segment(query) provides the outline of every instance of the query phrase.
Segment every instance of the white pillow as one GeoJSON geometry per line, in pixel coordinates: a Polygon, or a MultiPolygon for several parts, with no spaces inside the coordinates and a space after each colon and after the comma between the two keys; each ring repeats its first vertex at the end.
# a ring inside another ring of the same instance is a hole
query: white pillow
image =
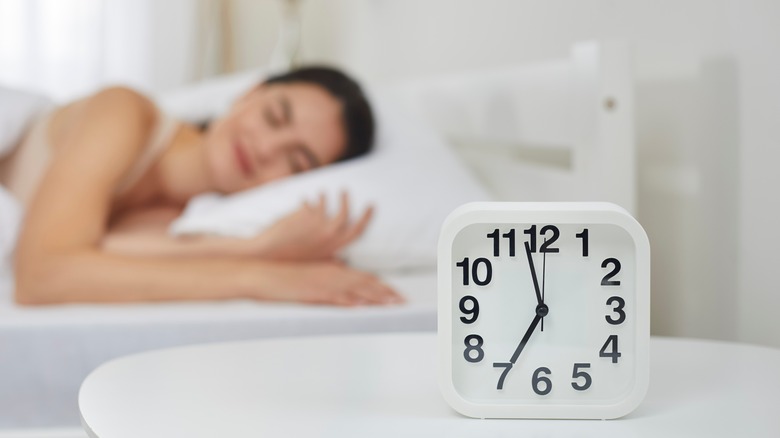
{"type": "Polygon", "coordinates": [[[489,196],[438,135],[422,123],[406,116],[390,96],[379,93],[372,99],[378,126],[376,149],[367,156],[332,165],[229,196],[210,194],[197,197],[190,202],[182,216],[171,225],[170,232],[175,235],[206,233],[227,236],[246,237],[255,235],[271,224],[300,207],[303,200],[316,200],[319,193],[326,193],[330,208],[337,208],[339,194],[345,190],[349,193],[355,215],[370,204],[375,208],[374,218],[361,238],[346,249],[343,255],[351,265],[368,271],[379,272],[408,268],[435,266],[437,240],[441,223],[451,210],[466,202],[489,200],[489,196]]]}
{"type": "Polygon", "coordinates": [[[225,114],[234,101],[253,86],[258,84],[266,75],[263,69],[251,69],[206,80],[176,89],[167,91],[157,96],[157,103],[164,112],[174,115],[181,120],[193,123],[198,123],[206,121],[220,114],[225,114]]]}
{"type": "Polygon", "coordinates": [[[19,142],[29,126],[39,114],[52,106],[53,102],[45,96],[39,94],[16,89],[12,89],[0,86],[0,158],[9,153],[19,142]]]}

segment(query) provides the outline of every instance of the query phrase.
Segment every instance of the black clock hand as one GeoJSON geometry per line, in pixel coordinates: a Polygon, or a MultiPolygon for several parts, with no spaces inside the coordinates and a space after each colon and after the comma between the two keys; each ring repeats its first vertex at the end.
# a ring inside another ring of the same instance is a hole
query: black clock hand
{"type": "Polygon", "coordinates": [[[543,252],[543,274],[542,279],[541,294],[542,302],[544,302],[545,294],[545,288],[546,268],[546,252],[543,252]]]}
{"type": "Polygon", "coordinates": [[[537,314],[534,318],[531,324],[517,347],[510,360],[513,365],[517,360],[527,343],[534,331],[539,322],[542,318],[539,313],[539,307],[544,306],[540,304],[537,308],[537,314]]]}
{"type": "Polygon", "coordinates": [[[530,246],[528,242],[525,242],[525,246],[529,267],[531,273],[535,291],[537,298],[538,304],[543,304],[543,299],[540,290],[535,270],[532,258],[530,246]]]}
{"type": "MultiPolygon", "coordinates": [[[[542,281],[541,294],[542,302],[544,302],[545,296],[545,289],[546,267],[546,252],[547,251],[543,252],[543,272],[542,281]]],[[[544,317],[543,319],[542,317],[540,330],[544,332],[544,317]]],[[[546,238],[545,241],[546,243],[546,238]]]]}

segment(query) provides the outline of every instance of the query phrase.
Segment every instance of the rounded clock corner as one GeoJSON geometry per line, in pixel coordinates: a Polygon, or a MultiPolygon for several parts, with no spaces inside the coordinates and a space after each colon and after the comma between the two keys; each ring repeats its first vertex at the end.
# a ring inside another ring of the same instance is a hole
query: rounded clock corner
{"type": "Polygon", "coordinates": [[[485,418],[479,415],[474,405],[461,396],[451,379],[443,378],[440,381],[440,391],[443,398],[447,405],[456,412],[461,415],[473,418],[485,418]]]}
{"type": "Polygon", "coordinates": [[[625,417],[637,410],[644,400],[647,392],[647,387],[642,388],[634,392],[621,403],[613,407],[613,409],[602,419],[609,420],[617,420],[625,417]]]}
{"type": "Polygon", "coordinates": [[[490,209],[494,203],[486,202],[471,202],[461,205],[452,210],[443,221],[440,227],[438,242],[438,250],[439,260],[446,259],[449,253],[450,246],[460,231],[477,220],[480,213],[490,209]]]}
{"type": "Polygon", "coordinates": [[[616,204],[607,204],[612,207],[605,210],[606,213],[614,217],[609,221],[616,224],[617,224],[627,231],[634,241],[635,244],[638,249],[646,248],[649,252],[649,238],[646,231],[639,221],[628,211],[616,204]]]}

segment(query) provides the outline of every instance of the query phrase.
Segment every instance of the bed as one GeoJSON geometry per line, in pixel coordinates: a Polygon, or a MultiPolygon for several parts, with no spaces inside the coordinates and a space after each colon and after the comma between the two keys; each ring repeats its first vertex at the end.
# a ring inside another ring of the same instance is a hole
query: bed
{"type": "MultiPolygon", "coordinates": [[[[144,350],[194,343],[273,337],[384,331],[433,331],[436,325],[435,248],[439,224],[448,210],[465,200],[605,200],[635,211],[635,176],[630,63],[626,46],[592,42],[575,45],[568,57],[520,66],[419,79],[372,88],[373,97],[391,103],[397,124],[387,138],[406,144],[410,132],[414,132],[417,152],[424,151],[416,169],[407,155],[394,155],[390,148],[378,150],[374,161],[341,168],[341,179],[330,174],[314,175],[302,186],[332,183],[328,190],[338,190],[361,175],[375,175],[394,161],[403,171],[395,176],[404,181],[389,188],[367,183],[349,187],[359,202],[379,202],[385,211],[401,210],[405,213],[378,217],[366,237],[346,255],[353,264],[376,272],[408,299],[405,305],[382,308],[344,308],[251,302],[247,301],[117,305],[67,305],[24,309],[13,304],[7,289],[0,297],[0,429],[78,425],[77,394],[81,381],[96,366],[113,358],[144,350]],[[455,190],[451,184],[456,180],[471,180],[469,189],[455,190]],[[455,171],[444,169],[444,153],[455,171]],[[432,143],[448,146],[434,154],[432,143]],[[436,181],[430,181],[431,168],[436,169],[436,181]]],[[[270,201],[267,193],[251,193],[228,199],[205,197],[192,205],[170,232],[182,234],[203,231],[246,234],[274,218],[266,212],[258,217],[241,213],[246,202],[270,201]],[[225,227],[223,218],[237,216],[237,220],[225,227]]],[[[193,122],[213,116],[257,77],[251,72],[160,96],[163,108],[193,122]]],[[[293,196],[302,189],[294,184],[276,188],[293,196]]],[[[392,117],[383,109],[379,118],[392,117]]],[[[0,276],[7,283],[7,271],[0,276]]]]}

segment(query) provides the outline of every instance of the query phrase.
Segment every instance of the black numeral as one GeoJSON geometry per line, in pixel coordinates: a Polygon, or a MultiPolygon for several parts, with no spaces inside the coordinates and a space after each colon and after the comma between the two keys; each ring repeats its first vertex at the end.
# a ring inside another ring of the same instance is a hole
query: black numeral
{"type": "Polygon", "coordinates": [[[498,229],[497,227],[492,233],[488,234],[488,238],[493,239],[493,257],[498,257],[499,250],[498,229]]]}
{"type": "Polygon", "coordinates": [[[530,235],[529,236],[529,238],[530,250],[533,253],[537,252],[536,251],[536,232],[537,228],[536,225],[533,225],[529,228],[524,230],[524,234],[530,235]]]}
{"type": "Polygon", "coordinates": [[[469,295],[467,295],[460,299],[459,308],[461,312],[468,316],[469,314],[472,318],[464,317],[460,317],[461,322],[466,324],[470,324],[476,321],[479,315],[479,304],[476,298],[469,295]],[[467,302],[471,302],[470,308],[465,306],[467,302]]]}
{"type": "Polygon", "coordinates": [[[560,235],[559,229],[552,225],[547,225],[541,229],[541,234],[545,235],[545,242],[541,245],[540,252],[545,253],[558,253],[560,249],[556,248],[551,248],[550,245],[554,243],[558,239],[560,235]],[[546,237],[548,231],[552,231],[552,236],[549,238],[546,237]]]}
{"type": "Polygon", "coordinates": [[[618,358],[623,355],[618,351],[618,335],[610,335],[605,343],[602,347],[599,353],[599,357],[608,357],[612,359],[612,363],[618,363],[618,358]],[[607,352],[607,348],[611,348],[611,351],[607,352]]]}
{"type": "MultiPolygon", "coordinates": [[[[499,229],[495,229],[495,230],[487,235],[487,237],[493,239],[493,253],[494,257],[498,257],[500,253],[500,248],[499,229]]],[[[514,258],[515,254],[515,231],[516,230],[512,229],[508,232],[500,235],[500,236],[509,240],[509,256],[514,258]]]]}
{"type": "Polygon", "coordinates": [[[487,237],[493,239],[493,255],[494,257],[498,257],[500,248],[499,241],[499,231],[500,230],[496,229],[491,233],[487,234],[487,237]]]}
{"type": "Polygon", "coordinates": [[[575,363],[573,368],[572,379],[584,378],[584,383],[580,385],[578,382],[572,382],[571,384],[574,389],[580,391],[586,390],[591,386],[592,382],[592,378],[588,373],[584,371],[580,371],[580,368],[590,368],[590,363],[575,363]]]}
{"type": "MultiPolygon", "coordinates": [[[[555,226],[551,225],[547,225],[541,228],[541,234],[545,236],[545,240],[540,248],[540,252],[545,253],[555,253],[559,252],[559,249],[550,247],[560,236],[560,230],[555,226]],[[549,238],[545,235],[549,232],[553,232],[549,238]]],[[[524,234],[530,235],[529,236],[530,251],[535,253],[537,251],[536,240],[536,232],[537,228],[535,224],[529,228],[524,230],[524,234]]]]}
{"type": "Polygon", "coordinates": [[[601,283],[602,286],[619,286],[621,281],[611,279],[620,272],[621,265],[618,259],[612,258],[607,258],[602,262],[601,267],[606,269],[611,263],[613,266],[612,270],[605,275],[602,280],[601,283]]]}
{"type": "Polygon", "coordinates": [[[582,239],[582,256],[584,257],[588,257],[588,229],[586,228],[580,233],[576,234],[576,237],[582,239]]]}
{"type": "Polygon", "coordinates": [[[625,306],[625,301],[621,297],[615,296],[611,296],[606,302],[607,305],[612,305],[613,303],[617,303],[617,307],[613,308],[613,312],[615,312],[619,315],[617,319],[613,319],[610,315],[606,315],[605,318],[608,323],[614,325],[618,325],[624,322],[626,318],[626,314],[623,310],[625,306]]]}
{"type": "Polygon", "coordinates": [[[546,395],[550,393],[552,389],[552,383],[550,379],[543,376],[539,377],[541,373],[545,373],[546,375],[550,375],[551,373],[550,369],[545,367],[541,367],[536,369],[532,377],[532,387],[535,393],[539,395],[546,395]],[[539,387],[540,382],[545,384],[543,389],[539,387]]]}
{"type": "Polygon", "coordinates": [[[506,363],[493,363],[493,368],[504,368],[498,381],[497,386],[497,390],[502,390],[503,388],[505,379],[509,371],[514,366],[510,361],[506,363]]]}
{"type": "MultiPolygon", "coordinates": [[[[471,277],[476,285],[483,286],[489,284],[492,278],[492,264],[487,258],[477,258],[471,268],[471,277]],[[479,264],[485,264],[485,278],[480,280],[479,276],[479,264]]],[[[469,286],[469,258],[467,257],[460,262],[456,262],[456,266],[463,269],[463,286],[469,286]]]]}
{"type": "Polygon", "coordinates": [[[480,335],[472,334],[466,337],[464,341],[466,348],[464,351],[463,355],[466,361],[473,363],[479,362],[483,359],[484,355],[484,350],[482,349],[483,343],[483,339],[480,335]],[[476,357],[472,357],[471,352],[476,351],[476,357]],[[471,342],[475,341],[476,343],[471,342]]]}
{"type": "Polygon", "coordinates": [[[502,234],[502,237],[507,238],[509,241],[509,256],[514,258],[515,254],[515,229],[511,229],[509,232],[502,234]]]}

